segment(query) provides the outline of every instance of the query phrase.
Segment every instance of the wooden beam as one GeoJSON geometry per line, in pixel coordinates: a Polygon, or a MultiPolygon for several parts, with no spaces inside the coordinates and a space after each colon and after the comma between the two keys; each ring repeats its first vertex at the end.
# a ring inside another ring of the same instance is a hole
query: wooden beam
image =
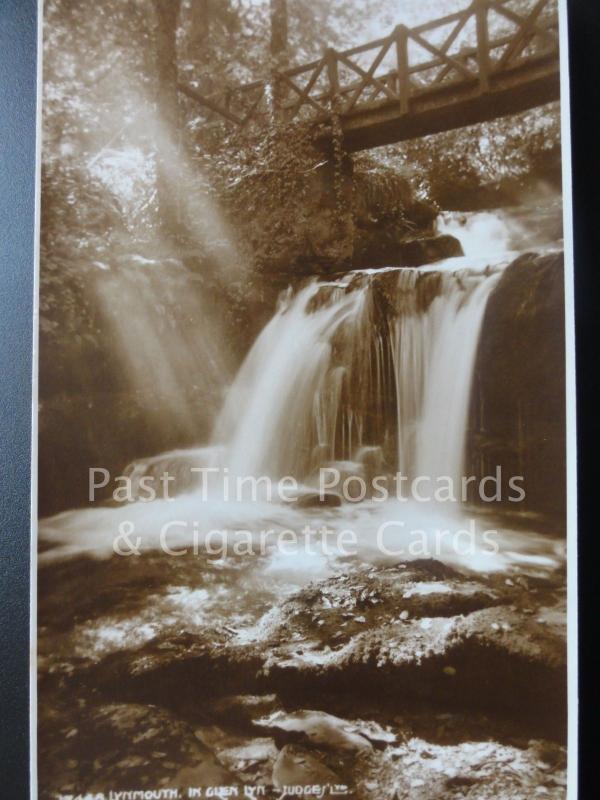
{"type": "Polygon", "coordinates": [[[329,83],[329,98],[332,110],[334,109],[338,99],[340,90],[338,64],[336,51],[332,48],[328,48],[325,54],[325,58],[327,66],[328,79],[329,83]]]}
{"type": "Polygon", "coordinates": [[[395,31],[397,61],[398,81],[398,90],[400,98],[400,107],[402,115],[408,113],[410,102],[410,91],[411,87],[410,78],[410,72],[408,50],[408,37],[409,29],[404,25],[399,25],[395,31]]]}
{"type": "MultiPolygon", "coordinates": [[[[292,104],[283,104],[287,111],[291,109],[289,119],[293,119],[294,117],[302,107],[304,98],[310,99],[310,93],[316,83],[322,72],[326,62],[325,56],[318,64],[309,80],[303,89],[293,87],[298,91],[300,95],[297,101],[292,104]]],[[[315,100],[319,100],[318,96],[315,100]]]]}
{"type": "Polygon", "coordinates": [[[178,83],[177,87],[180,92],[194,100],[200,104],[220,115],[229,121],[239,125],[242,124],[242,119],[226,109],[188,85],[182,83],[178,83]]]}
{"type": "Polygon", "coordinates": [[[247,112],[241,122],[241,127],[243,128],[256,116],[256,112],[261,102],[264,98],[266,86],[263,82],[260,92],[248,111],[247,112]]]}
{"type": "Polygon", "coordinates": [[[489,5],[487,0],[475,0],[474,6],[476,21],[477,43],[477,60],[479,75],[479,83],[481,91],[485,92],[489,91],[490,63],[490,49],[488,23],[488,17],[489,5]]]}
{"type": "MultiPolygon", "coordinates": [[[[337,54],[339,60],[362,77],[363,79],[357,91],[362,91],[366,85],[370,84],[379,87],[391,100],[395,102],[399,99],[397,95],[378,79],[371,75],[349,59],[342,53],[337,54]]],[[[391,38],[389,41],[391,45],[391,38]]]]}
{"type": "Polygon", "coordinates": [[[414,29],[409,29],[409,38],[411,38],[418,44],[425,49],[436,55],[442,60],[453,67],[467,78],[472,79],[476,78],[476,75],[472,73],[457,59],[443,52],[418,34],[414,29]]]}
{"type": "MultiPolygon", "coordinates": [[[[508,46],[497,64],[498,69],[504,68],[512,58],[520,53],[532,38],[543,31],[536,26],[536,20],[544,8],[547,4],[548,0],[539,0],[526,18],[522,18],[523,22],[519,23],[519,28],[514,37],[512,43],[508,46]]],[[[504,12],[506,16],[506,8],[504,12]]]]}
{"type": "MultiPolygon", "coordinates": [[[[527,19],[514,12],[509,8],[504,7],[500,0],[488,0],[491,6],[496,11],[511,21],[519,25],[520,29],[527,19]]],[[[537,35],[539,35],[553,45],[558,44],[558,35],[551,34],[545,29],[537,25],[533,25],[533,29],[537,35]]],[[[553,0],[540,0],[542,6],[553,0]]]]}
{"type": "Polygon", "coordinates": [[[285,83],[299,95],[299,108],[305,103],[310,105],[320,112],[323,112],[327,110],[312,98],[304,88],[304,90],[299,87],[284,73],[275,73],[279,79],[280,79],[285,83]]]}
{"type": "Polygon", "coordinates": [[[367,72],[364,76],[362,81],[353,94],[345,110],[351,111],[363,91],[369,84],[373,85],[379,85],[381,91],[388,91],[383,83],[379,81],[375,84],[374,74],[376,69],[380,64],[390,48],[394,38],[389,37],[386,43],[380,49],[367,72]]]}
{"type": "MultiPolygon", "coordinates": [[[[469,13],[466,13],[460,17],[452,31],[441,46],[444,53],[447,53],[449,49],[470,18],[471,14],[469,9],[469,13]]],[[[439,83],[444,80],[447,75],[452,71],[453,67],[447,63],[442,70],[438,74],[434,80],[434,83],[439,83]]]]}

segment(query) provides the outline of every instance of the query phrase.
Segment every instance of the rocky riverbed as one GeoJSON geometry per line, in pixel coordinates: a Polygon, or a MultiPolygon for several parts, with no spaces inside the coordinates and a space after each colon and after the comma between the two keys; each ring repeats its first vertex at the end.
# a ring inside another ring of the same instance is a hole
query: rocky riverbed
{"type": "Polygon", "coordinates": [[[393,563],[341,562],[324,577],[307,582],[288,571],[278,571],[268,557],[210,559],[202,555],[171,558],[151,552],[138,557],[97,560],[82,557],[41,567],[39,578],[39,771],[46,798],[69,794],[177,787],[184,798],[189,788],[229,787],[230,796],[250,796],[283,797],[287,787],[303,787],[302,793],[393,800],[561,798],[565,795],[566,662],[564,569],[515,566],[500,572],[474,574],[430,559],[393,563]]]}

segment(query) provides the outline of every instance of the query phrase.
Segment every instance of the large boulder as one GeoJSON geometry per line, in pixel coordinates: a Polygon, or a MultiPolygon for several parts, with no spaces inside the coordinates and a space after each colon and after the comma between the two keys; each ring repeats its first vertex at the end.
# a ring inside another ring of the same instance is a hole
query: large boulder
{"type": "Polygon", "coordinates": [[[438,240],[434,235],[434,222],[437,216],[437,207],[416,197],[408,179],[399,170],[345,157],[339,161],[316,154],[303,170],[295,170],[293,181],[281,186],[283,175],[272,176],[272,170],[256,174],[238,183],[229,201],[236,214],[236,222],[243,231],[249,257],[261,273],[297,275],[327,274],[357,267],[398,266],[416,266],[449,256],[461,254],[460,245],[449,237],[438,240]],[[265,196],[266,188],[272,182],[281,195],[265,196]],[[257,194],[266,197],[262,203],[257,200],[257,194]]]}
{"type": "Polygon", "coordinates": [[[386,229],[364,232],[356,242],[353,257],[353,267],[358,268],[373,268],[389,266],[416,267],[434,263],[442,259],[465,255],[459,240],[450,235],[436,235],[413,238],[408,237],[405,231],[400,230],[396,227],[391,227],[386,229]]]}
{"type": "Polygon", "coordinates": [[[566,505],[565,449],[566,445],[565,376],[564,272],[562,252],[543,255],[528,253],[518,258],[506,268],[496,289],[489,299],[484,320],[477,359],[472,408],[471,438],[468,449],[473,474],[493,474],[498,465],[505,476],[525,475],[524,489],[527,494],[520,508],[563,517],[566,505]]]}

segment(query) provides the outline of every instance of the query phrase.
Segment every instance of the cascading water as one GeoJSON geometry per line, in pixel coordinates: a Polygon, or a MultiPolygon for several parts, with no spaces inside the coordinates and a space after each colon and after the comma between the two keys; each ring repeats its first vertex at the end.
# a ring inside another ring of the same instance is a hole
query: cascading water
{"type": "Polygon", "coordinates": [[[516,242],[523,238],[523,227],[515,220],[498,212],[481,212],[474,214],[466,214],[458,212],[448,212],[441,215],[437,223],[437,229],[440,234],[452,235],[460,240],[465,256],[471,258],[476,258],[483,256],[489,259],[499,255],[501,256],[514,249],[516,242]]]}
{"type": "Polygon", "coordinates": [[[355,274],[335,284],[313,281],[293,297],[287,296],[252,348],[231,389],[216,428],[216,441],[225,442],[227,466],[236,474],[281,476],[289,474],[303,481],[313,469],[330,460],[355,460],[366,447],[381,447],[389,467],[408,475],[448,476],[460,484],[474,363],[486,303],[499,274],[473,273],[463,269],[456,273],[402,269],[381,273],[355,274]],[[390,438],[396,439],[397,447],[389,449],[390,438]]]}
{"type": "MultiPolygon", "coordinates": [[[[436,479],[442,476],[450,477],[454,486],[459,486],[462,476],[468,417],[474,366],[480,332],[487,301],[498,279],[498,274],[484,277],[464,275],[442,276],[442,292],[433,300],[422,326],[427,340],[418,348],[425,356],[422,404],[417,429],[417,441],[415,459],[416,473],[436,479]]],[[[407,379],[405,375],[399,375],[399,382],[407,379]]]]}
{"type": "Polygon", "coordinates": [[[357,329],[364,314],[365,290],[346,292],[345,284],[321,284],[313,282],[294,297],[283,300],[276,314],[261,334],[241,368],[228,396],[216,427],[216,441],[227,442],[228,467],[236,474],[281,476],[285,474],[298,474],[306,460],[306,451],[314,425],[322,444],[335,437],[342,376],[339,370],[331,370],[335,336],[338,330],[346,325],[357,329]]]}
{"type": "MultiPolygon", "coordinates": [[[[461,484],[476,355],[487,302],[511,256],[502,250],[509,238],[498,235],[499,251],[486,256],[484,229],[498,230],[497,219],[478,214],[479,220],[466,221],[470,239],[465,256],[418,269],[396,268],[358,271],[334,280],[313,279],[294,292],[285,292],[274,315],[251,348],[230,389],[214,429],[212,446],[189,451],[176,451],[133,463],[125,473],[136,486],[167,471],[190,475],[190,467],[209,468],[233,476],[277,479],[292,475],[309,495],[321,467],[336,467],[342,475],[364,477],[367,484],[376,475],[450,479],[454,487],[461,484]]],[[[393,491],[380,502],[373,496],[332,509],[275,501],[263,494],[225,498],[217,477],[208,480],[208,496],[200,498],[195,474],[180,482],[179,497],[68,512],[40,523],[40,537],[51,546],[40,558],[51,560],[83,552],[110,557],[115,536],[124,523],[140,537],[142,550],[162,548],[165,525],[169,527],[169,545],[202,547],[210,529],[246,530],[255,541],[265,525],[272,531],[302,531],[308,519],[316,531],[325,524],[339,533],[351,529],[356,535],[358,557],[397,560],[402,549],[411,557],[432,556],[473,569],[496,570],[518,562],[552,567],[558,562],[551,541],[531,531],[495,530],[498,549],[494,553],[480,546],[485,537],[480,525],[471,519],[478,546],[467,554],[437,540],[439,531],[454,527],[462,531],[467,522],[459,502],[450,507],[435,497],[426,505],[393,491]],[[382,550],[374,536],[392,520],[393,551],[382,550]],[[429,550],[406,551],[412,533],[424,533],[429,550]]],[[[309,556],[299,549],[290,554],[273,550],[267,570],[283,570],[302,584],[336,562],[336,551],[318,551],[309,556]]],[[[442,224],[456,224],[450,216],[442,224]]]]}

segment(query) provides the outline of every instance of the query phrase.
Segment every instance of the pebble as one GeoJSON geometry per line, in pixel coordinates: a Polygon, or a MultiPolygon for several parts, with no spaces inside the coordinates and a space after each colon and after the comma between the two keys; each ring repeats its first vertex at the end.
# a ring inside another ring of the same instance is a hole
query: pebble
{"type": "Polygon", "coordinates": [[[445,674],[449,676],[452,676],[456,675],[456,669],[449,665],[443,668],[444,675],[445,674]]]}
{"type": "Polygon", "coordinates": [[[409,618],[409,614],[408,610],[404,610],[400,613],[399,617],[401,620],[405,620],[409,618]]]}

